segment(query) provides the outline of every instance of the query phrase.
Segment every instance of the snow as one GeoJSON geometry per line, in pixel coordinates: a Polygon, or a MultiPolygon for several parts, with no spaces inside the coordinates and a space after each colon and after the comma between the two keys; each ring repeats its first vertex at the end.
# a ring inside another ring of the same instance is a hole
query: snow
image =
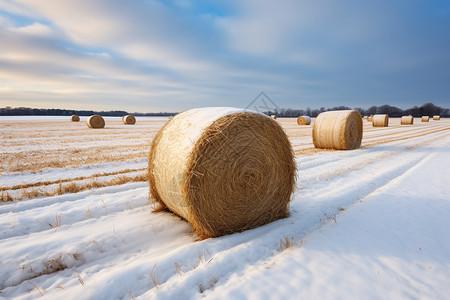
{"type": "MultiPolygon", "coordinates": [[[[71,119],[71,116],[46,116],[0,116],[0,122],[56,122],[67,121],[71,119]]],[[[162,120],[166,121],[170,117],[163,116],[159,117],[153,116],[136,116],[136,122],[151,120],[154,121],[158,120],[162,120]]],[[[102,116],[107,121],[122,121],[122,117],[102,116]]],[[[85,122],[88,118],[88,116],[80,116],[80,122],[85,122]]]]}
{"type": "Polygon", "coordinates": [[[247,112],[258,114],[267,117],[266,115],[255,111],[230,107],[205,107],[203,108],[197,108],[186,111],[175,116],[172,122],[174,128],[171,130],[177,130],[179,135],[183,137],[179,146],[180,148],[190,152],[192,149],[193,141],[197,141],[200,137],[205,129],[218,119],[225,116],[236,113],[247,112]],[[195,124],[191,120],[196,120],[195,124]]]}
{"type": "MultiPolygon", "coordinates": [[[[0,203],[0,299],[36,299],[43,294],[50,299],[196,299],[204,298],[225,299],[450,299],[447,289],[450,283],[450,199],[448,195],[450,172],[450,119],[404,127],[394,124],[387,128],[374,129],[366,125],[362,148],[351,151],[327,151],[297,155],[298,174],[297,187],[290,206],[291,216],[252,230],[197,242],[189,224],[168,213],[154,214],[148,200],[148,182],[136,182],[50,197],[45,197],[0,203]],[[286,249],[279,244],[287,237],[294,245],[286,249]]],[[[1,185],[76,177],[86,171],[90,174],[140,167],[146,163],[123,162],[93,166],[92,170],[73,168],[48,170],[36,174],[26,173],[4,174],[0,179],[1,185]]],[[[290,138],[296,150],[312,145],[310,138],[294,136],[290,138]]],[[[279,120],[285,128],[290,125],[279,120]]]]}

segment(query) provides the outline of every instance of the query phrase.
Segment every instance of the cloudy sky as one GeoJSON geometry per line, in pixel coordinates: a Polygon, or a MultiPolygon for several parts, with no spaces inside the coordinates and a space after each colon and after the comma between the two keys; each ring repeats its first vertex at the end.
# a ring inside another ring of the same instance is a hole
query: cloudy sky
{"type": "Polygon", "coordinates": [[[117,0],[0,0],[0,106],[109,110],[126,110],[130,112],[178,111],[202,106],[227,106],[246,107],[262,90],[281,108],[316,108],[342,105],[367,108],[372,105],[389,104],[404,108],[429,102],[450,108],[450,0],[392,0],[388,1],[334,0],[283,0],[279,1],[259,0],[164,1],[148,0],[121,1],[117,0]]]}

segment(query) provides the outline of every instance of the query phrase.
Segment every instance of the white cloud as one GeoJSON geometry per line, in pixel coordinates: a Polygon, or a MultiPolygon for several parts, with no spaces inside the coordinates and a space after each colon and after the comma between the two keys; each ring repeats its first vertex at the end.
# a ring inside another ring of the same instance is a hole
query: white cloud
{"type": "MultiPolygon", "coordinates": [[[[8,100],[31,96],[31,92],[59,95],[52,98],[83,100],[85,96],[107,104],[123,103],[122,99],[128,99],[136,108],[141,100],[145,108],[165,105],[176,110],[205,105],[229,105],[244,106],[262,90],[277,98],[279,105],[295,107],[300,103],[312,107],[328,106],[332,101],[348,100],[331,105],[351,105],[350,98],[359,106],[366,90],[374,100],[382,93],[395,94],[395,82],[382,79],[388,74],[407,77],[414,73],[417,82],[428,80],[426,75],[418,72],[424,68],[431,74],[434,65],[450,66],[448,56],[449,36],[443,36],[445,25],[450,23],[443,17],[436,22],[431,18],[421,24],[415,21],[426,5],[414,0],[405,8],[401,2],[362,2],[354,0],[281,1],[253,0],[227,2],[227,13],[216,13],[200,6],[203,2],[118,1],[62,0],[0,0],[0,8],[7,12],[6,17],[0,17],[0,81],[12,89],[8,93],[8,100]],[[22,16],[26,19],[14,19],[14,15],[22,16]]],[[[403,80],[400,89],[405,90],[405,86],[412,81],[403,80]]]]}

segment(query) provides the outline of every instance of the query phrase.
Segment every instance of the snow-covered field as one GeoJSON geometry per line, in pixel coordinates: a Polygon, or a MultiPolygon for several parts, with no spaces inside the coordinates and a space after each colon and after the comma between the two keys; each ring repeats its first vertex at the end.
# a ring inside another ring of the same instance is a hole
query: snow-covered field
{"type": "Polygon", "coordinates": [[[167,118],[138,118],[135,126],[122,125],[119,118],[106,119],[106,129],[89,130],[84,122],[74,123],[62,119],[17,117],[0,119],[0,183],[2,200],[15,200],[0,203],[0,299],[34,299],[43,296],[49,299],[192,299],[200,298],[233,299],[450,299],[450,119],[422,123],[416,118],[412,126],[401,126],[398,119],[391,119],[388,128],[374,128],[365,120],[362,148],[351,151],[318,150],[312,146],[311,126],[297,126],[294,119],[278,119],[289,136],[295,151],[298,168],[297,187],[290,206],[291,216],[253,230],[218,238],[196,241],[189,224],[167,213],[154,214],[148,200],[148,186],[145,176],[150,141],[167,118]]]}

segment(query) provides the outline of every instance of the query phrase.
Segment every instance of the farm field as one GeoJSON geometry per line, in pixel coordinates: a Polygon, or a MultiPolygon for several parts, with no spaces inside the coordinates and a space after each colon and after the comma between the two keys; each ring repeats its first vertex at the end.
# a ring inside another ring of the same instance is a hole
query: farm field
{"type": "Polygon", "coordinates": [[[49,299],[193,299],[201,298],[224,299],[341,299],[345,298],[370,299],[450,299],[447,289],[450,284],[450,179],[450,118],[422,123],[419,118],[414,118],[414,125],[400,125],[400,118],[390,118],[388,128],[375,128],[365,119],[362,145],[360,149],[349,151],[315,149],[311,138],[312,126],[298,126],[295,119],[277,119],[288,135],[296,155],[297,185],[290,207],[291,217],[251,230],[223,237],[197,241],[189,224],[168,213],[152,214],[146,172],[150,141],[168,118],[137,118],[137,125],[124,125],[119,118],[107,117],[105,129],[88,129],[83,116],[78,124],[61,117],[13,117],[0,119],[0,299],[35,299],[43,296],[49,299]]]}

